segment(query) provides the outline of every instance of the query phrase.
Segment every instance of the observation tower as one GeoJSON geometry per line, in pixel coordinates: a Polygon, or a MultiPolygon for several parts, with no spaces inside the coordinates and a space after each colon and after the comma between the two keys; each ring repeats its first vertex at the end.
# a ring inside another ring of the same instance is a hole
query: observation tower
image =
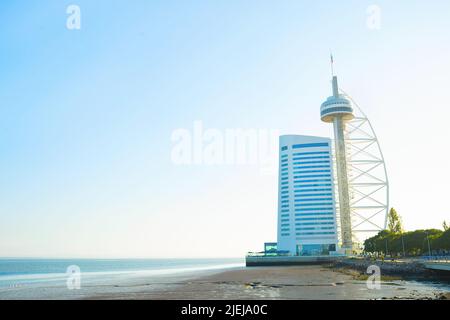
{"type": "Polygon", "coordinates": [[[343,95],[339,94],[338,82],[337,77],[333,75],[332,80],[332,96],[328,97],[326,101],[321,106],[321,120],[327,123],[333,123],[334,129],[335,148],[336,168],[339,205],[339,210],[341,234],[342,248],[347,253],[351,253],[353,249],[352,226],[350,199],[349,177],[347,163],[347,153],[345,139],[345,135],[346,123],[354,119],[353,109],[350,100],[343,95]]]}

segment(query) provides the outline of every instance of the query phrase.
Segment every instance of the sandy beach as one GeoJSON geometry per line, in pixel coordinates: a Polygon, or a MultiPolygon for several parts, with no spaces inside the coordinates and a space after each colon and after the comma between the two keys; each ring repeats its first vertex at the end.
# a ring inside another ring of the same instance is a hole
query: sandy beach
{"type": "Polygon", "coordinates": [[[369,289],[366,282],[367,275],[348,267],[341,268],[329,265],[302,265],[304,266],[257,267],[232,266],[212,269],[166,273],[162,274],[146,270],[114,273],[86,273],[82,275],[80,288],[76,290],[68,290],[65,276],[49,281],[25,281],[12,286],[0,287],[0,299],[115,299],[122,300],[126,299],[143,300],[190,299],[194,300],[207,299],[227,300],[232,299],[318,299],[323,300],[334,299],[338,300],[359,299],[435,299],[450,298],[450,282],[441,282],[405,280],[399,277],[387,276],[382,278],[380,289],[369,289]]]}
{"type": "Polygon", "coordinates": [[[323,266],[311,265],[309,266],[241,268],[219,272],[195,278],[188,278],[173,282],[161,282],[140,286],[136,286],[134,290],[127,289],[125,293],[120,292],[96,295],[86,298],[93,299],[233,299],[368,299],[438,299],[450,295],[449,286],[430,283],[396,280],[382,281],[381,290],[368,289],[366,281],[358,280],[355,274],[333,270],[323,266]]]}

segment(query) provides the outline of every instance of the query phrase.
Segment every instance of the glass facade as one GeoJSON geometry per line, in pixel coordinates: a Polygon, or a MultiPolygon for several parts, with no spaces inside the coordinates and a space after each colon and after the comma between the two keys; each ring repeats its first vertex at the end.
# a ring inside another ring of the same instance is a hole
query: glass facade
{"type": "Polygon", "coordinates": [[[264,254],[267,255],[272,255],[276,256],[277,254],[277,243],[269,242],[271,243],[265,243],[264,246],[264,254]]]}
{"type": "Polygon", "coordinates": [[[331,251],[335,251],[336,249],[336,245],[334,244],[306,244],[304,245],[297,245],[297,255],[305,256],[318,255],[328,255],[331,251]]]}

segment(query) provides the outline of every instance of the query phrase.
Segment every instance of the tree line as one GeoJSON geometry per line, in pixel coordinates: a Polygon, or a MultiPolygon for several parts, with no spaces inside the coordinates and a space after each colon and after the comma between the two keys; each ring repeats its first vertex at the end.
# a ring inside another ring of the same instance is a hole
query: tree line
{"type": "Polygon", "coordinates": [[[435,229],[428,229],[411,231],[405,232],[402,226],[402,222],[400,217],[394,208],[389,211],[388,222],[388,229],[379,232],[376,236],[366,239],[364,243],[364,250],[366,253],[381,254],[396,256],[444,255],[450,254],[450,229],[446,221],[443,224],[443,230],[435,229]]]}

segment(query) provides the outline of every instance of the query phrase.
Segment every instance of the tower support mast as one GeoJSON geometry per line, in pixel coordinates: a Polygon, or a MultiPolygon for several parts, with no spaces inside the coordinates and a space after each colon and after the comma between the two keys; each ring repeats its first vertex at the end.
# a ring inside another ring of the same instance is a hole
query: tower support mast
{"type": "Polygon", "coordinates": [[[352,223],[351,218],[350,195],[349,190],[349,181],[347,169],[347,155],[344,132],[346,122],[353,119],[353,110],[350,101],[345,97],[339,94],[337,77],[333,75],[332,80],[332,87],[333,95],[324,102],[321,107],[321,120],[328,123],[333,123],[334,128],[337,180],[339,200],[339,217],[340,215],[342,249],[347,253],[351,253],[353,249],[352,223]]]}

